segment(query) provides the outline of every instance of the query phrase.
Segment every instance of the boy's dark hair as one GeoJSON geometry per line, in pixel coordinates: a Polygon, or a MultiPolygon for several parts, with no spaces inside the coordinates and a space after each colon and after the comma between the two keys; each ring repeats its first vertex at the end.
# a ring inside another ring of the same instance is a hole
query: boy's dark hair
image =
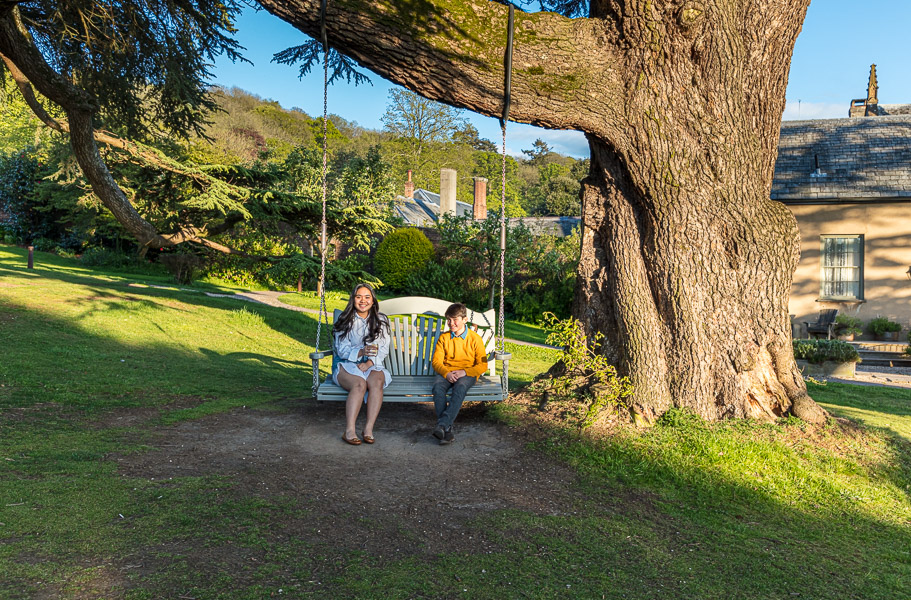
{"type": "Polygon", "coordinates": [[[463,318],[467,317],[467,308],[464,304],[460,303],[454,303],[448,307],[445,313],[445,318],[451,318],[459,316],[463,317],[463,318]]]}

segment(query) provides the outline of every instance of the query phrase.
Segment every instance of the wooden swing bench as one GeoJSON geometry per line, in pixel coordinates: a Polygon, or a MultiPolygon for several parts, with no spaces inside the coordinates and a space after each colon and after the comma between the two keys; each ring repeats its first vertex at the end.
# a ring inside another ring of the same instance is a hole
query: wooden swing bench
{"type": "MultiPolygon", "coordinates": [[[[378,302],[379,311],[390,318],[390,349],[383,366],[392,374],[392,381],[383,394],[384,402],[432,402],[432,389],[435,373],[431,364],[435,344],[445,328],[445,311],[453,303],[443,300],[424,297],[401,297],[378,302]]],[[[481,336],[488,354],[488,370],[467,393],[465,401],[502,401],[508,396],[508,367],[511,353],[495,352],[496,314],[494,309],[479,313],[468,309],[468,324],[481,336]],[[496,373],[496,361],[502,361],[502,376],[496,373]]],[[[319,361],[333,355],[332,350],[310,353],[313,366],[314,386],[313,393],[317,401],[345,401],[348,395],[347,391],[333,383],[330,374],[323,383],[319,382],[319,361]]],[[[334,310],[334,320],[339,318],[341,310],[334,310]]]]}

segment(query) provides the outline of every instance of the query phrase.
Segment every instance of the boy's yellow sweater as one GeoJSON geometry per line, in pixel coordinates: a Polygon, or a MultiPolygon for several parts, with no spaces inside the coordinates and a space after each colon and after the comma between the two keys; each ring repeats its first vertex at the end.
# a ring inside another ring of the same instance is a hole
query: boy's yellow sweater
{"type": "Polygon", "coordinates": [[[467,376],[479,377],[487,371],[488,365],[486,352],[482,338],[468,327],[465,339],[455,337],[449,332],[442,333],[436,343],[432,361],[432,366],[437,373],[445,377],[449,372],[461,369],[465,370],[467,376]]]}

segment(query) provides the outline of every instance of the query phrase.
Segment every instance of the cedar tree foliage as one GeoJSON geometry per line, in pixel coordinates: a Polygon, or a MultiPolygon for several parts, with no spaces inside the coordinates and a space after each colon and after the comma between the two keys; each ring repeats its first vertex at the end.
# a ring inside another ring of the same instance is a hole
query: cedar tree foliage
{"type": "MultiPolygon", "coordinates": [[[[237,253],[211,238],[244,221],[282,220],[312,240],[320,222],[321,199],[285,193],[274,187],[274,175],[237,167],[196,165],[175,160],[155,147],[173,147],[173,141],[203,134],[207,113],[217,107],[208,92],[209,65],[220,55],[243,61],[238,44],[232,37],[234,19],[244,4],[237,0],[130,0],[113,2],[74,0],[66,2],[0,0],[0,65],[8,71],[31,109],[49,127],[68,134],[75,159],[96,196],[144,249],[192,242],[220,252],[237,253]],[[139,211],[115,179],[98,149],[101,143],[107,151],[125,155],[136,164],[162,172],[157,190],[187,190],[182,201],[154,224],[139,211]],[[53,118],[43,102],[50,101],[62,110],[66,119],[53,118]]],[[[374,208],[366,203],[353,208],[329,207],[328,233],[359,237],[387,228],[374,208]]]]}

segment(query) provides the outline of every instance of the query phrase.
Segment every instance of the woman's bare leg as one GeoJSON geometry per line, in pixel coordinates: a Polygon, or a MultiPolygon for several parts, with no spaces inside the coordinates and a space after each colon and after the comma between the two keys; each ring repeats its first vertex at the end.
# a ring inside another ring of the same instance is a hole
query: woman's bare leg
{"type": "Polygon", "coordinates": [[[373,429],[379,413],[383,400],[383,389],[385,381],[385,377],[383,373],[378,371],[374,371],[368,376],[367,383],[368,396],[367,401],[367,417],[365,426],[363,432],[365,436],[373,437],[373,429]]]}
{"type": "Polygon", "coordinates": [[[365,393],[367,390],[367,382],[362,378],[347,372],[344,368],[340,368],[337,378],[341,387],[349,391],[348,397],[346,403],[346,422],[345,437],[352,440],[356,435],[356,422],[365,393]]]}

